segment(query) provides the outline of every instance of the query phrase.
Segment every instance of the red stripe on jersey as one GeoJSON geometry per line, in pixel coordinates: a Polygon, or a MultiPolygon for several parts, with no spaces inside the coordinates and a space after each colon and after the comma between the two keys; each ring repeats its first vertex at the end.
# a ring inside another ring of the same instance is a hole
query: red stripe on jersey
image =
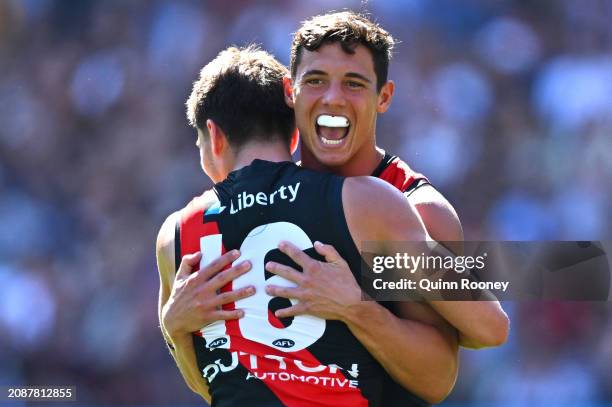
{"type": "MultiPolygon", "coordinates": [[[[359,388],[347,386],[349,379],[338,369],[325,366],[322,371],[306,372],[299,368],[295,362],[303,364],[304,369],[324,367],[310,351],[283,352],[254,341],[248,340],[242,335],[238,319],[225,321],[226,331],[231,338],[229,352],[238,352],[240,364],[257,377],[249,380],[262,380],[283,404],[290,407],[327,406],[333,405],[339,407],[368,406],[368,402],[363,396],[359,388]],[[329,381],[343,387],[322,387],[298,380],[303,376],[312,377],[317,383],[329,381]],[[289,375],[290,380],[275,380],[267,376],[270,373],[281,374],[285,373],[289,375]],[[252,368],[250,355],[257,356],[257,368],[252,368]],[[278,358],[282,358],[287,361],[281,366],[278,358]],[[265,358],[265,355],[277,357],[275,359],[265,358]],[[290,378],[298,376],[295,381],[290,378]]],[[[212,202],[211,195],[205,194],[191,201],[189,205],[181,211],[180,236],[181,256],[200,251],[200,238],[204,236],[220,234],[217,222],[204,222],[204,212],[212,202]]],[[[285,325],[269,311],[268,319],[272,325],[281,328],[285,325]]],[[[221,292],[232,291],[232,281],[221,288],[221,292]]],[[[235,310],[235,303],[222,305],[224,310],[235,310]]],[[[222,254],[227,251],[222,245],[222,254]]]]}
{"type": "MultiPolygon", "coordinates": [[[[193,199],[185,209],[181,211],[180,230],[180,246],[181,258],[186,255],[200,251],[200,238],[204,236],[219,234],[218,224],[215,222],[204,222],[203,208],[206,206],[204,196],[193,199]]],[[[221,292],[232,291],[232,281],[221,289],[221,292]]],[[[223,309],[231,310],[235,308],[233,303],[223,305],[223,309]]],[[[202,336],[202,332],[198,331],[193,333],[198,336],[202,336]]],[[[226,252],[225,248],[222,244],[221,255],[226,252]]],[[[232,265],[227,265],[223,270],[230,268],[232,265]]]]}
{"type": "Polygon", "coordinates": [[[384,180],[393,185],[402,192],[406,191],[415,181],[426,178],[425,176],[412,170],[409,166],[398,157],[395,157],[380,174],[378,178],[384,180]]]}

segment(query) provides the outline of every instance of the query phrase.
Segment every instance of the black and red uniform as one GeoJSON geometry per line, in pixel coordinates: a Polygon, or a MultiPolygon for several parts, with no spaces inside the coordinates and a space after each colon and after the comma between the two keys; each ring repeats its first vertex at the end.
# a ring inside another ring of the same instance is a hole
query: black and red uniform
{"type": "Polygon", "coordinates": [[[240,320],[218,321],[201,329],[194,337],[198,368],[209,383],[213,406],[382,406],[384,370],[342,322],[325,320],[310,316],[300,316],[279,320],[273,315],[273,310],[290,306],[289,300],[267,296],[265,285],[289,285],[288,281],[264,270],[265,261],[273,260],[296,266],[276,248],[281,240],[289,240],[314,257],[318,257],[312,246],[318,240],[333,245],[347,262],[358,281],[361,258],[348,229],[342,205],[342,187],[344,178],[301,168],[290,162],[277,163],[256,160],[250,165],[233,172],[210,191],[195,199],[181,211],[180,226],[177,230],[178,259],[187,254],[202,250],[202,265],[231,249],[240,249],[242,257],[235,262],[250,259],[253,268],[224,287],[222,291],[232,290],[251,285],[256,286],[256,295],[227,305],[223,309],[243,309],[246,315],[240,320]]]}

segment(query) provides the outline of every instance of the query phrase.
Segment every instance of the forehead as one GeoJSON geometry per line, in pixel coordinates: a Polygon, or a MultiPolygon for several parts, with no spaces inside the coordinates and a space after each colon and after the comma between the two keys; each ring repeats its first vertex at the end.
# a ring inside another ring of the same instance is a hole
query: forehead
{"type": "Polygon", "coordinates": [[[358,73],[372,80],[375,80],[375,74],[373,60],[371,53],[364,45],[358,44],[354,49],[355,53],[351,54],[346,53],[342,48],[339,42],[324,44],[315,51],[302,50],[302,56],[296,72],[298,77],[309,71],[316,70],[323,71],[330,75],[344,75],[349,72],[358,73]]]}

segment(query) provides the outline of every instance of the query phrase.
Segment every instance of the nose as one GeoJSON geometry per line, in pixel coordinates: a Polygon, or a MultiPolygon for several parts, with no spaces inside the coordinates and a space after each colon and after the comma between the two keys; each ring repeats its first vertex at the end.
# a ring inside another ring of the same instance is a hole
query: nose
{"type": "Polygon", "coordinates": [[[340,82],[332,81],[323,96],[322,101],[325,106],[334,107],[341,107],[345,106],[346,102],[345,96],[343,92],[342,86],[340,82]]]}

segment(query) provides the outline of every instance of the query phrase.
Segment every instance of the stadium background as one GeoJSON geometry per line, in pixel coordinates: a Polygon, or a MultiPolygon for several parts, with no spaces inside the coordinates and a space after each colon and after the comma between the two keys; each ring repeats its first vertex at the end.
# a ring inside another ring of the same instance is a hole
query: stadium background
{"type": "MultiPolygon", "coordinates": [[[[257,41],[287,64],[291,34],[303,19],[316,13],[346,7],[361,9],[358,1],[105,1],[1,0],[0,13],[0,385],[76,384],[79,405],[198,405],[198,398],[187,389],[161,341],[156,314],[158,282],[154,254],[155,234],[166,215],[211,184],[199,170],[194,132],[187,126],[183,105],[200,67],[227,45],[257,41]]],[[[604,0],[515,1],[505,0],[371,1],[366,7],[399,41],[390,75],[397,87],[394,104],[378,123],[378,144],[399,155],[430,178],[458,209],[468,239],[545,240],[610,239],[612,203],[612,2],[604,0]]],[[[609,304],[571,303],[505,303],[513,324],[509,342],[499,350],[462,351],[459,382],[445,405],[500,405],[509,402],[516,406],[601,405],[612,402],[612,327],[609,304]]]]}

